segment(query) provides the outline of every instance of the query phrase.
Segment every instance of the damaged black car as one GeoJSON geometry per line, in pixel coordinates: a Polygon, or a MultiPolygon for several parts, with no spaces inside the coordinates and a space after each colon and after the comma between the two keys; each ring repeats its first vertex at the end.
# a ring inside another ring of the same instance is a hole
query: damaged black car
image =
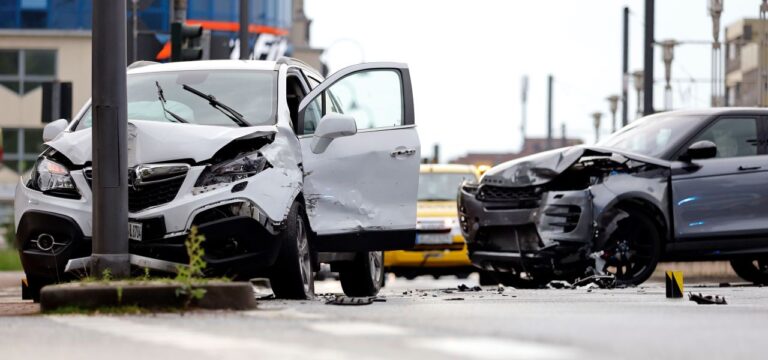
{"type": "Polygon", "coordinates": [[[648,279],[660,261],[729,260],[736,273],[748,282],[768,283],[768,116],[768,111],[760,109],[731,109],[668,112],[642,118],[623,128],[595,146],[579,146],[557,149],[503,163],[489,170],[478,183],[465,182],[461,187],[458,205],[461,226],[473,264],[480,269],[481,284],[502,283],[518,287],[536,287],[555,279],[571,280],[591,274],[615,276],[618,284],[637,285],[648,279]]]}

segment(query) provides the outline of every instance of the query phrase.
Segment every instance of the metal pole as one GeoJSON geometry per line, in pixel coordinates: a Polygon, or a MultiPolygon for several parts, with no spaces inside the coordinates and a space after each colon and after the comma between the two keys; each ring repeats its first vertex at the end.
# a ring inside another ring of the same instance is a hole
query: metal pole
{"type": "Polygon", "coordinates": [[[250,54],[249,49],[249,19],[248,0],[239,0],[239,50],[240,54],[239,59],[244,60],[248,59],[250,54]]]}
{"type": "Polygon", "coordinates": [[[526,75],[522,77],[521,90],[521,112],[522,110],[521,119],[521,134],[523,145],[526,137],[527,113],[527,106],[528,84],[528,76],[526,75]]]}
{"type": "Polygon", "coordinates": [[[186,22],[187,0],[173,0],[173,15],[172,22],[182,22],[182,23],[186,22]]]}
{"type": "Polygon", "coordinates": [[[138,58],[137,52],[138,44],[137,46],[138,30],[138,18],[137,14],[138,2],[140,0],[132,0],[132,51],[131,62],[135,62],[138,58]]]}
{"type": "Polygon", "coordinates": [[[553,149],[553,111],[552,107],[553,97],[553,76],[549,74],[548,79],[548,87],[547,110],[547,139],[546,143],[547,149],[553,149]]]}
{"type": "Polygon", "coordinates": [[[626,126],[628,123],[628,98],[629,76],[628,69],[629,29],[629,8],[624,6],[623,15],[623,40],[622,63],[622,92],[621,96],[622,106],[622,126],[626,126]]]}
{"type": "Polygon", "coordinates": [[[91,272],[99,277],[108,268],[115,277],[127,277],[130,272],[128,248],[127,143],[126,37],[126,8],[124,0],[99,0],[93,2],[92,33],[92,105],[94,117],[92,132],[93,200],[92,211],[93,231],[91,272]]]}
{"type": "Polygon", "coordinates": [[[654,0],[645,0],[645,28],[644,51],[644,72],[643,111],[643,115],[649,115],[654,113],[653,100],[654,60],[653,62],[654,46],[654,17],[655,7],[654,0]]]}

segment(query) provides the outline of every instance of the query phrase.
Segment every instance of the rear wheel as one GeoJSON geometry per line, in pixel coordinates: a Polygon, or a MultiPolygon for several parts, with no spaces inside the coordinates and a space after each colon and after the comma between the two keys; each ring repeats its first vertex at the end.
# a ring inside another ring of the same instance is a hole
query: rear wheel
{"type": "Polygon", "coordinates": [[[661,239],[657,225],[649,216],[642,212],[632,210],[627,218],[620,221],[616,230],[609,238],[604,249],[604,258],[606,264],[603,270],[614,275],[619,285],[638,285],[644,282],[651,276],[657,265],[661,254],[660,243],[661,239]]]}
{"type": "Polygon", "coordinates": [[[312,260],[303,208],[300,203],[294,202],[287,218],[287,226],[280,235],[281,246],[280,253],[272,270],[270,278],[273,292],[277,298],[298,299],[311,299],[314,295],[314,281],[312,265],[312,260]]]}
{"type": "Polygon", "coordinates": [[[768,256],[764,256],[756,259],[739,259],[731,261],[731,266],[738,276],[747,281],[757,284],[761,284],[765,285],[768,284],[768,256]]]}
{"type": "Polygon", "coordinates": [[[348,296],[359,297],[376,296],[384,284],[384,271],[383,267],[384,259],[384,255],[382,251],[373,251],[371,252],[361,252],[356,254],[353,261],[341,265],[339,273],[340,280],[344,293],[348,296]]]}

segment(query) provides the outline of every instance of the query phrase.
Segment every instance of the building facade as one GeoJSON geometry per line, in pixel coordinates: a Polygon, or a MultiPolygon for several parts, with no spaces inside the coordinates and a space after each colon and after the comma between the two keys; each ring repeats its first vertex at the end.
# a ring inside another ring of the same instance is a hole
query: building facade
{"type": "Polygon", "coordinates": [[[759,19],[743,19],[726,27],[725,36],[726,40],[725,55],[725,96],[726,106],[768,106],[768,88],[763,84],[762,99],[759,83],[760,64],[763,64],[764,72],[768,72],[768,43],[759,41],[764,38],[768,28],[768,24],[762,24],[759,19]]]}

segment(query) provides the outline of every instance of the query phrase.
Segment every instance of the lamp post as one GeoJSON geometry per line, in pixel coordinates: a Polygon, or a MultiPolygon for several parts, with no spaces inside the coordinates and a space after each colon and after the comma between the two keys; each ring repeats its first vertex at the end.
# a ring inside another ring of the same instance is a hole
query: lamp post
{"type": "Polygon", "coordinates": [[[665,40],[661,42],[662,50],[662,57],[665,67],[665,110],[672,110],[672,100],[671,77],[671,65],[674,58],[674,50],[675,46],[679,44],[676,40],[665,40]]]}
{"type": "MultiPolygon", "coordinates": [[[[723,11],[723,0],[708,0],[708,10],[712,20],[713,28],[712,26],[713,36],[711,59],[712,84],[711,85],[711,106],[720,106],[722,96],[722,91],[720,87],[722,62],[720,54],[721,54],[721,44],[719,39],[720,29],[720,18],[723,11]]],[[[757,63],[762,64],[762,59],[757,63]]],[[[762,91],[762,87],[758,88],[762,91]]],[[[759,65],[760,69],[762,65],[759,65]]]]}
{"type": "Polygon", "coordinates": [[[599,142],[600,133],[600,129],[602,113],[600,112],[594,112],[592,115],[593,119],[593,123],[595,130],[595,143],[599,142]]]}
{"type": "Polygon", "coordinates": [[[634,86],[637,96],[637,118],[642,117],[643,113],[642,104],[644,77],[644,73],[641,69],[632,73],[634,86]]]}
{"type": "Polygon", "coordinates": [[[618,104],[621,99],[622,98],[618,95],[613,95],[609,96],[605,99],[609,102],[609,107],[612,117],[612,124],[611,131],[612,133],[616,131],[616,113],[618,109],[618,104]]]}

